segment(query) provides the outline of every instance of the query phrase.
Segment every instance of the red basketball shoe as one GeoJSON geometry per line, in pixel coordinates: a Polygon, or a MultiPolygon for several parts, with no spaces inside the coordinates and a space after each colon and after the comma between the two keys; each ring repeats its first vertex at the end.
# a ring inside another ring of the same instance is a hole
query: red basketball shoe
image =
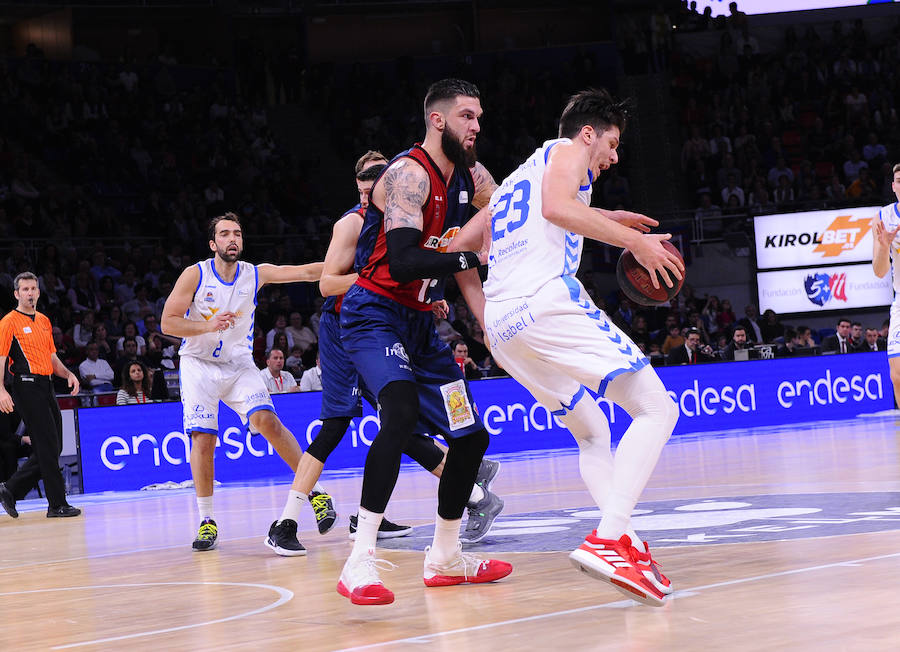
{"type": "Polygon", "coordinates": [[[632,559],[634,563],[642,572],[645,578],[651,582],[660,592],[666,595],[670,595],[674,590],[669,579],[660,571],[659,565],[652,557],[649,550],[649,545],[643,541],[643,553],[636,547],[632,545],[632,559]]]}
{"type": "Polygon", "coordinates": [[[623,535],[619,540],[603,539],[597,538],[595,529],[579,547],[569,555],[570,561],[576,568],[597,579],[608,582],[627,596],[632,599],[650,606],[663,606],[664,596],[644,575],[632,560],[632,547],[630,537],[623,535]]]}
{"type": "Polygon", "coordinates": [[[389,604],[394,601],[394,594],[383,585],[378,574],[379,569],[391,570],[397,566],[386,560],[376,559],[374,549],[369,549],[365,555],[352,556],[345,562],[336,591],[343,596],[349,598],[352,603],[358,605],[378,605],[389,604]]]}
{"type": "Polygon", "coordinates": [[[512,571],[512,565],[506,562],[497,560],[481,559],[471,553],[463,553],[460,544],[455,557],[447,563],[438,563],[430,559],[429,554],[432,547],[427,547],[425,551],[424,570],[423,577],[425,585],[429,587],[449,586],[467,583],[483,583],[496,581],[509,575],[512,571]]]}

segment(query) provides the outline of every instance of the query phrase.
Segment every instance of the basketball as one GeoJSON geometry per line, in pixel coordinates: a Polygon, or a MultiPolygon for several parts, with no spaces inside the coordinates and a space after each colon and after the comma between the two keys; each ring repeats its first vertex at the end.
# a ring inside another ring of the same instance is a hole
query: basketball
{"type": "MultiPolygon", "coordinates": [[[[670,277],[674,282],[673,287],[668,287],[662,277],[658,274],[660,287],[656,290],[652,284],[649,272],[639,264],[632,253],[626,249],[622,253],[618,259],[616,273],[618,284],[627,298],[637,305],[649,307],[660,305],[674,298],[680,290],[683,284],[683,280],[679,280],[669,272],[670,277]]],[[[677,248],[668,241],[662,241],[663,246],[669,251],[677,255],[683,264],[683,258],[677,248]]]]}

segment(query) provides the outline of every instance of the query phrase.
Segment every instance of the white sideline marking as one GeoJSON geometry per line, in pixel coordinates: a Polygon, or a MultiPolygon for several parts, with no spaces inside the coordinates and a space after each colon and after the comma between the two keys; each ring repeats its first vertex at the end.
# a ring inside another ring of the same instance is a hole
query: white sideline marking
{"type": "MultiPolygon", "coordinates": [[[[482,630],[509,625],[546,619],[600,609],[621,608],[638,604],[631,600],[622,600],[614,602],[542,614],[434,633],[415,637],[406,638],[341,649],[337,652],[351,652],[408,643],[419,643],[428,642],[434,638],[482,630]]],[[[841,561],[827,564],[725,581],[682,590],[674,592],[670,598],[686,598],[705,590],[819,570],[858,564],[885,559],[900,557],[900,552],[857,559],[841,561]]]]}
{"type": "Polygon", "coordinates": [[[0,597],[5,596],[22,595],[52,592],[115,588],[134,588],[156,586],[187,586],[200,585],[235,586],[261,588],[274,591],[280,595],[278,600],[266,606],[231,616],[197,623],[118,636],[57,646],[51,648],[55,650],[102,644],[110,642],[155,635],[230,621],[248,617],[271,610],[287,602],[293,598],[293,592],[282,587],[262,584],[231,582],[163,582],[159,583],[137,583],[79,586],[31,590],[0,593],[0,597]]]}

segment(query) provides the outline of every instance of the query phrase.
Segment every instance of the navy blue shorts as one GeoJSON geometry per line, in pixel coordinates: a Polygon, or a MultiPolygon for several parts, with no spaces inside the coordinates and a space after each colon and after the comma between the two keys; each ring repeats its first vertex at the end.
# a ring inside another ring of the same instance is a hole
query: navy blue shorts
{"type": "Polygon", "coordinates": [[[322,387],[322,402],[320,419],[326,419],[340,417],[360,417],[362,413],[361,393],[356,369],[344,349],[341,339],[340,317],[332,312],[323,311],[320,318],[319,329],[319,353],[322,387]]]}
{"type": "Polygon", "coordinates": [[[344,348],[366,385],[376,397],[388,383],[401,380],[418,384],[419,402],[419,425],[431,433],[441,433],[450,439],[482,430],[483,426],[467,383],[460,368],[453,359],[448,345],[439,338],[434,327],[432,313],[410,309],[386,297],[354,285],[345,295],[341,312],[341,338],[344,348]]]}

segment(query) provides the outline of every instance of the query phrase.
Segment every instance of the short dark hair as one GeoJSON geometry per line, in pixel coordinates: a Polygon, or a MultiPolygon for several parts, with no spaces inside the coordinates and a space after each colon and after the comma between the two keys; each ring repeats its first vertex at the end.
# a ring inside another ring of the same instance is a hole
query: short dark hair
{"type": "Polygon", "coordinates": [[[387,157],[377,150],[369,150],[358,159],[355,165],[355,174],[358,175],[362,172],[365,165],[370,162],[380,160],[388,161],[387,157]]]}
{"type": "Polygon", "coordinates": [[[559,125],[559,137],[573,138],[585,125],[589,125],[599,132],[605,131],[612,126],[618,127],[621,133],[625,130],[629,105],[628,101],[616,101],[606,89],[597,89],[591,88],[571,96],[560,118],[559,125]]]}
{"type": "Polygon", "coordinates": [[[214,241],[215,239],[216,230],[218,223],[224,220],[235,221],[240,227],[240,219],[237,214],[230,212],[226,212],[225,214],[213,217],[209,222],[208,227],[208,236],[210,241],[214,241]]]}
{"type": "Polygon", "coordinates": [[[34,273],[29,271],[19,273],[14,280],[14,290],[18,292],[20,281],[25,280],[33,280],[38,282],[38,278],[34,273]]]}
{"type": "Polygon", "coordinates": [[[467,81],[453,78],[449,78],[435,82],[428,88],[424,103],[425,117],[427,122],[428,113],[433,109],[435,104],[448,100],[452,100],[460,96],[478,98],[480,99],[480,92],[476,85],[467,81]]]}
{"type": "Polygon", "coordinates": [[[858,327],[862,328],[862,323],[859,321],[854,321],[852,322],[851,323],[851,327],[856,326],[860,326],[858,327]]]}
{"type": "Polygon", "coordinates": [[[840,316],[835,324],[839,325],[844,322],[847,322],[848,324],[852,324],[851,320],[847,317],[843,316],[840,316]]]}
{"type": "Polygon", "coordinates": [[[460,339],[452,342],[451,347],[451,351],[455,351],[456,347],[461,344],[467,346],[466,342],[464,340],[460,339]]]}
{"type": "Polygon", "coordinates": [[[695,328],[690,328],[685,331],[685,336],[688,336],[696,334],[697,336],[701,336],[701,333],[699,329],[695,328]]]}
{"type": "Polygon", "coordinates": [[[746,336],[747,332],[747,328],[741,325],[735,325],[732,331],[732,339],[737,331],[743,331],[746,336]]]}
{"type": "Polygon", "coordinates": [[[383,170],[387,167],[386,164],[376,164],[365,169],[357,173],[356,177],[357,181],[365,182],[370,181],[374,181],[383,170]]]}
{"type": "Polygon", "coordinates": [[[286,353],[281,349],[277,347],[274,347],[268,351],[266,355],[266,359],[267,361],[271,358],[272,354],[276,351],[281,352],[284,358],[288,357],[286,353]]]}

